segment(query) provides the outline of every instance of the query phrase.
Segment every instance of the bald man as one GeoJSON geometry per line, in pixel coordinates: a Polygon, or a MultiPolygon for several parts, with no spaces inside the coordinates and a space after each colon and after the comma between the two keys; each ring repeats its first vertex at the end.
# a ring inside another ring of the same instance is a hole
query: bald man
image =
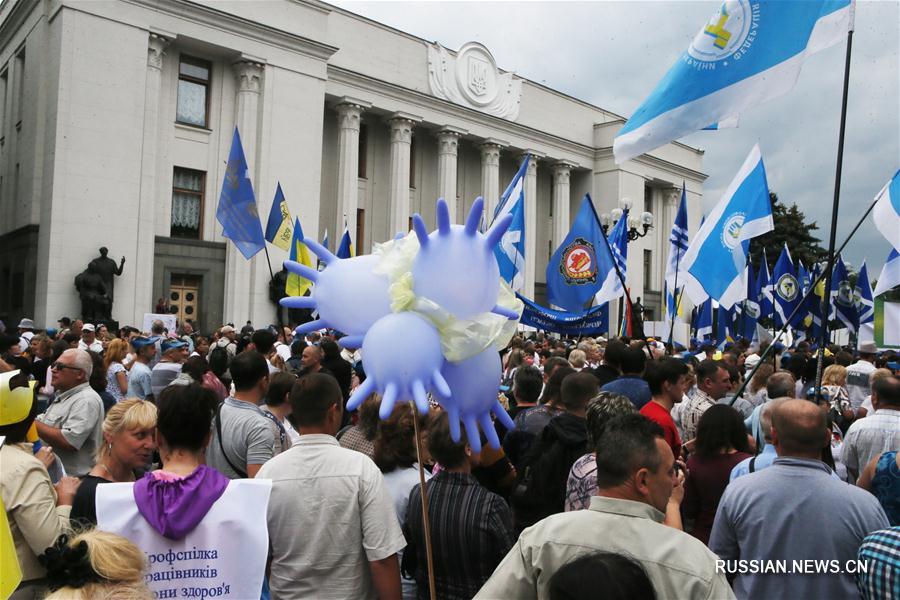
{"type": "Polygon", "coordinates": [[[771,437],[778,456],[769,468],[736,479],[727,487],[719,505],[708,547],[720,557],[727,572],[734,574],[733,589],[737,598],[809,598],[856,597],[858,593],[853,572],[843,572],[846,561],[854,560],[861,542],[870,532],[889,527],[888,519],[875,497],[865,491],[831,477],[831,469],[818,458],[830,438],[824,413],[812,402],[792,399],[779,404],[773,408],[771,437]],[[810,571],[783,573],[739,573],[739,561],[784,560],[790,569],[797,561],[809,560],[825,561],[825,572],[810,571]]]}

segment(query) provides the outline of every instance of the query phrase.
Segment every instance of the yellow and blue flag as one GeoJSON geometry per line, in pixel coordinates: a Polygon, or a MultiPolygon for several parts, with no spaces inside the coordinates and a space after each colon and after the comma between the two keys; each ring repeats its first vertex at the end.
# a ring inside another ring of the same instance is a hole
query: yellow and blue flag
{"type": "Polygon", "coordinates": [[[273,201],[266,226],[265,237],[266,240],[282,250],[289,251],[292,238],[292,232],[289,209],[281,187],[279,182],[277,186],[275,197],[273,201]]]}
{"type": "MultiPolygon", "coordinates": [[[[298,217],[294,223],[292,243],[290,249],[290,260],[297,262],[310,268],[315,269],[308,247],[303,243],[304,237],[301,225],[298,217]]],[[[301,296],[305,295],[312,285],[311,281],[294,273],[289,273],[286,283],[286,294],[289,296],[301,296]]]]}
{"type": "Polygon", "coordinates": [[[265,247],[265,240],[260,221],[255,197],[238,130],[235,126],[231,147],[216,214],[217,219],[223,228],[223,236],[231,239],[243,256],[248,260],[265,247]]]}
{"type": "Polygon", "coordinates": [[[348,225],[345,222],[345,227],[336,255],[339,258],[350,258],[355,255],[348,225]]]}

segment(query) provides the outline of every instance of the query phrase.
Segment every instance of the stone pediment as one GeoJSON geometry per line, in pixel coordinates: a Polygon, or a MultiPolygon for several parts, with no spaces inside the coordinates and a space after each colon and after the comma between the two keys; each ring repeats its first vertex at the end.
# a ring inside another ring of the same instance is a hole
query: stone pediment
{"type": "Polygon", "coordinates": [[[439,98],[514,122],[518,118],[522,89],[522,80],[509,73],[500,73],[493,57],[486,47],[476,42],[469,42],[462,46],[455,56],[441,45],[436,43],[428,45],[429,88],[432,94],[439,98]]]}

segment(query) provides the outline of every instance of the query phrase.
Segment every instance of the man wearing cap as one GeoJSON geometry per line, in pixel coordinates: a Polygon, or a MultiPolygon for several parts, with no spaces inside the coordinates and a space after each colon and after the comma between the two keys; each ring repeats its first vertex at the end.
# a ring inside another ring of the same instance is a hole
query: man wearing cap
{"type": "Polygon", "coordinates": [[[163,389],[171,383],[181,372],[182,365],[187,359],[189,355],[188,346],[186,342],[178,339],[167,339],[161,343],[162,356],[157,364],[152,368],[151,375],[151,389],[154,398],[158,398],[163,389]]]}
{"type": "MultiPolygon", "coordinates": [[[[207,360],[215,372],[212,360],[214,350],[215,352],[217,348],[222,348],[227,352],[228,358],[227,362],[230,365],[236,354],[237,346],[235,341],[236,331],[234,327],[230,325],[225,325],[219,330],[220,336],[215,343],[210,345],[209,352],[207,356],[207,360]]],[[[231,379],[230,371],[227,367],[222,374],[218,373],[215,374],[225,381],[226,385],[231,379]]]]}
{"type": "Polygon", "coordinates": [[[135,352],[133,363],[129,371],[127,397],[132,398],[138,398],[144,400],[153,400],[153,395],[151,383],[152,373],[151,369],[148,365],[156,354],[156,337],[151,338],[140,336],[132,339],[131,344],[135,352]]]}
{"type": "Polygon", "coordinates": [[[18,324],[19,344],[20,352],[25,352],[29,347],[31,339],[34,335],[33,331],[34,329],[34,324],[33,320],[26,318],[22,318],[18,324]]]}
{"type": "Polygon", "coordinates": [[[93,468],[95,453],[102,442],[102,424],[105,412],[101,398],[88,384],[92,371],[92,359],[85,350],[69,349],[62,353],[57,361],[51,365],[51,382],[58,395],[43,414],[38,416],[35,422],[39,437],[54,449],[62,462],[67,475],[84,476],[93,468]]]}
{"type": "Polygon", "coordinates": [[[858,361],[847,367],[847,374],[846,387],[854,419],[861,416],[858,411],[864,401],[871,393],[870,375],[877,369],[874,364],[877,351],[877,347],[874,342],[861,342],[858,347],[858,361]]]}
{"type": "Polygon", "coordinates": [[[102,353],[103,349],[102,343],[96,339],[96,330],[94,324],[84,324],[82,328],[81,339],[78,344],[78,349],[98,353],[102,353]]]}

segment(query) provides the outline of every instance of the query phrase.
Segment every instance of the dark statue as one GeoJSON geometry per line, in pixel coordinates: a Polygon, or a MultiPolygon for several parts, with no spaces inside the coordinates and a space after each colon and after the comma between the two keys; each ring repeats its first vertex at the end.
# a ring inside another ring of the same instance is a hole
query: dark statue
{"type": "Polygon", "coordinates": [[[106,294],[109,300],[109,308],[111,309],[114,298],[114,276],[121,276],[122,274],[125,261],[125,256],[121,257],[121,261],[117,266],[114,260],[107,257],[108,249],[104,247],[99,248],[100,256],[92,260],[89,264],[89,269],[92,268],[94,272],[101,277],[106,289],[106,294]]]}
{"type": "Polygon", "coordinates": [[[93,260],[84,271],[75,277],[74,283],[81,301],[81,316],[87,322],[96,322],[111,319],[111,300],[102,276],[96,272],[93,260]]]}
{"type": "Polygon", "coordinates": [[[282,268],[279,272],[275,273],[274,278],[269,281],[269,296],[271,301],[275,304],[278,323],[285,325],[290,324],[292,327],[312,320],[312,311],[308,309],[287,309],[279,304],[279,300],[283,298],[287,297],[286,288],[288,273],[286,269],[282,268]]]}

